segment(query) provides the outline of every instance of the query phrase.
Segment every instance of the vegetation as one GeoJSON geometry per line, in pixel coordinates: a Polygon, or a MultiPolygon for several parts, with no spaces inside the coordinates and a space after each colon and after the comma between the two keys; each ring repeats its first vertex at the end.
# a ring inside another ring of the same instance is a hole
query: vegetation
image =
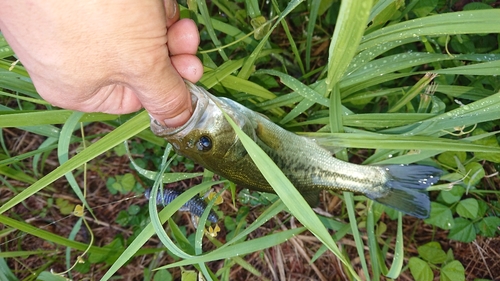
{"type": "Polygon", "coordinates": [[[500,10],[495,9],[495,1],[382,0],[322,1],[189,1],[183,4],[182,15],[198,21],[202,40],[199,53],[205,67],[205,73],[200,83],[216,95],[228,96],[265,115],[288,130],[313,137],[324,146],[334,149],[339,159],[365,164],[423,163],[440,167],[445,171],[440,184],[430,188],[432,200],[431,216],[424,221],[409,217],[353,194],[324,192],[318,214],[312,210],[279,170],[254,143],[238,132],[248,151],[257,156],[254,160],[271,182],[278,195],[264,194],[239,189],[225,179],[215,180],[212,173],[173,153],[167,143],[149,132],[149,116],[144,112],[123,116],[103,114],[86,114],[53,108],[38,96],[26,72],[4,40],[0,36],[0,132],[0,175],[0,280],[64,280],[62,276],[78,280],[107,280],[120,276],[129,280],[195,280],[200,274],[207,280],[308,280],[355,279],[446,280],[492,280],[500,275],[499,250],[500,204],[499,178],[500,149],[498,133],[500,126],[500,10]],[[222,219],[216,224],[207,223],[207,211],[193,227],[190,217],[175,215],[177,210],[192,197],[205,194],[212,186],[215,193],[206,200],[222,219]],[[153,198],[162,186],[187,189],[159,213],[153,202],[143,198],[144,190],[153,185],[153,198]]]}

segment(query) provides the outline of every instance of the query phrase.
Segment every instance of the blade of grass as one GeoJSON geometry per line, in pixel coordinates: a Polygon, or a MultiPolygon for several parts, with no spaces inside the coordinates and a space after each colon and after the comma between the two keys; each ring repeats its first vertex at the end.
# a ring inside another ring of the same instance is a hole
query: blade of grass
{"type": "MultiPolygon", "coordinates": [[[[165,235],[163,228],[161,233],[156,233],[154,225],[151,221],[130,244],[108,270],[101,280],[105,281],[110,279],[120,268],[134,256],[155,233],[160,237],[160,235],[165,235]]],[[[182,193],[158,214],[156,210],[151,214],[156,214],[160,221],[160,225],[173,215],[174,211],[175,212],[191,198],[195,196],[202,191],[213,185],[221,183],[221,181],[217,182],[205,183],[191,188],[182,193]]],[[[182,250],[180,250],[173,242],[171,243],[176,247],[168,249],[175,251],[174,254],[179,254],[184,255],[182,250]]],[[[165,237],[161,238],[165,240],[165,237]]]]}
{"type": "MultiPolygon", "coordinates": [[[[312,42],[312,38],[314,34],[315,26],[318,15],[319,7],[320,9],[321,0],[313,0],[312,2],[311,0],[309,15],[309,20],[307,25],[306,46],[306,70],[309,71],[310,69],[311,58],[312,42]]],[[[301,64],[302,73],[304,74],[305,72],[302,65],[301,64]]]]}
{"type": "MultiPolygon", "coordinates": [[[[352,234],[354,238],[356,247],[365,278],[369,281],[370,280],[370,276],[364,253],[364,244],[357,225],[357,221],[355,213],[355,208],[353,196],[353,193],[349,192],[343,192],[345,202],[352,234]]],[[[329,109],[329,119],[330,129],[332,133],[343,133],[344,129],[342,115],[342,106],[339,88],[337,83],[331,92],[330,101],[331,105],[329,109]]],[[[335,153],[337,158],[344,161],[349,161],[346,148],[335,153]]]]}
{"type": "Polygon", "coordinates": [[[413,37],[424,36],[434,36],[450,34],[474,34],[480,31],[483,33],[500,33],[500,10],[496,9],[490,10],[482,10],[455,12],[442,14],[425,17],[403,22],[388,26],[364,36],[357,50],[363,50],[387,42],[395,41],[413,37]]]}
{"type": "Polygon", "coordinates": [[[291,76],[275,70],[262,69],[257,72],[259,74],[266,74],[275,76],[279,77],[281,82],[295,92],[301,95],[305,98],[322,105],[328,107],[329,105],[329,100],[310,87],[304,84],[295,78],[291,76]]]}
{"type": "Polygon", "coordinates": [[[224,61],[226,61],[229,59],[223,49],[219,48],[221,44],[218,38],[212,25],[212,22],[210,18],[206,1],[197,0],[197,4],[198,8],[203,19],[208,33],[210,37],[216,48],[218,48],[218,51],[224,61]]]}
{"type": "Polygon", "coordinates": [[[371,263],[372,273],[373,280],[376,281],[380,280],[381,272],[380,268],[379,259],[378,260],[380,250],[377,242],[377,238],[375,232],[375,215],[373,211],[373,201],[370,200],[367,205],[367,211],[366,230],[368,239],[367,244],[371,263]]]}
{"type": "Polygon", "coordinates": [[[226,259],[230,257],[243,255],[254,252],[260,251],[282,243],[306,230],[305,226],[293,229],[292,229],[268,235],[251,240],[239,243],[230,247],[222,248],[201,256],[196,256],[192,258],[170,264],[159,268],[160,269],[164,269],[188,265],[195,263],[203,263],[216,260],[226,259]]]}
{"type": "MultiPolygon", "coordinates": [[[[63,125],[59,139],[57,153],[59,162],[61,165],[68,161],[69,157],[69,147],[72,137],[73,132],[75,128],[79,123],[80,118],[85,114],[81,112],[74,111],[72,115],[68,118],[67,122],[63,125]]],[[[85,197],[73,174],[69,172],[64,175],[72,189],[83,204],[92,215],[95,219],[92,209],[87,202],[85,197]]]]}
{"type": "Polygon", "coordinates": [[[242,79],[247,80],[250,76],[253,71],[258,55],[263,49],[268,42],[269,37],[273,31],[277,26],[281,20],[282,20],[294,9],[304,0],[292,0],[285,9],[280,15],[276,22],[272,25],[268,33],[262,38],[260,42],[254,50],[246,60],[242,68],[238,74],[238,77],[242,79]]]}
{"type": "MultiPolygon", "coordinates": [[[[68,119],[73,113],[75,111],[69,110],[51,110],[49,111],[45,110],[43,111],[29,112],[15,113],[3,114],[0,115],[0,127],[4,128],[9,127],[17,127],[41,125],[54,124],[65,124],[68,119]]],[[[101,121],[114,120],[118,118],[118,115],[107,114],[103,113],[82,113],[82,115],[78,122],[88,122],[101,121]]]]}
{"type": "Polygon", "coordinates": [[[264,151],[248,136],[238,127],[230,117],[225,114],[226,119],[231,125],[240,139],[250,156],[264,176],[294,216],[303,224],[321,241],[326,245],[349,270],[352,275],[359,279],[355,271],[350,264],[342,254],[324,226],[300,194],[286,177],[264,151]]]}
{"type": "Polygon", "coordinates": [[[372,0],[353,0],[351,1],[342,1],[335,28],[336,32],[334,33],[330,44],[328,60],[328,72],[326,80],[327,87],[326,94],[330,93],[333,88],[344,74],[356,52],[357,47],[361,41],[361,38],[365,30],[372,5],[372,0]]]}
{"type": "MultiPolygon", "coordinates": [[[[70,247],[77,250],[81,251],[85,251],[88,247],[88,245],[83,243],[74,241],[60,236],[50,232],[29,224],[25,222],[16,220],[2,215],[0,215],[0,223],[9,226],[18,230],[40,238],[46,241],[49,241],[66,247],[70,247]]],[[[105,255],[109,254],[110,249],[102,248],[94,246],[90,246],[89,252],[98,254],[105,255]]]]}
{"type": "MultiPolygon", "coordinates": [[[[288,26],[288,22],[283,20],[281,21],[280,21],[289,43],[293,54],[294,54],[295,61],[298,65],[302,74],[304,75],[305,73],[304,65],[301,56],[294,38],[290,32],[290,28],[288,26]]],[[[276,1],[273,0],[272,2],[276,10],[278,10],[278,8],[275,4],[276,1]]],[[[308,49],[310,53],[310,46],[308,49]]],[[[310,19],[311,23],[312,19],[310,19]]],[[[309,36],[309,32],[307,35],[309,36]]],[[[316,1],[319,2],[321,1],[316,1]]],[[[312,18],[312,13],[311,16],[312,18]]]]}
{"type": "Polygon", "coordinates": [[[402,218],[402,213],[398,211],[398,220],[396,244],[395,246],[393,262],[391,267],[389,271],[386,276],[392,279],[396,279],[400,274],[403,265],[404,259],[404,248],[403,241],[402,218]]]}
{"type": "Polygon", "coordinates": [[[413,125],[403,126],[404,127],[393,128],[382,131],[384,133],[407,135],[443,135],[455,131],[455,127],[469,126],[483,122],[500,119],[500,92],[491,96],[468,104],[413,125]]]}
{"type": "Polygon", "coordinates": [[[409,149],[422,150],[436,150],[441,151],[444,149],[451,151],[486,152],[491,153],[496,153],[500,152],[499,148],[486,145],[481,145],[462,140],[454,140],[435,137],[419,136],[382,135],[381,134],[353,133],[346,134],[338,133],[308,133],[304,135],[314,138],[318,144],[327,148],[332,147],[352,147],[361,148],[384,149],[398,149],[405,150],[409,149]]]}
{"type": "Polygon", "coordinates": [[[66,162],[36,182],[8,201],[0,207],[0,215],[14,206],[23,201],[28,197],[32,195],[72,170],[77,168],[86,162],[96,157],[106,151],[114,147],[123,141],[135,135],[149,126],[149,117],[146,111],[134,117],[121,126],[105,136],[101,139],[70,159],[66,162]]]}

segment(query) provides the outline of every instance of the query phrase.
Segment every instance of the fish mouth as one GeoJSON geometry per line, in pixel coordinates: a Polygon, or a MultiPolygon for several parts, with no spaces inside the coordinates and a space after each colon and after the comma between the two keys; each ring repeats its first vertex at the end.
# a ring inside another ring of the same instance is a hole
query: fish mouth
{"type": "Polygon", "coordinates": [[[185,80],[185,83],[191,96],[193,112],[189,120],[185,124],[178,127],[166,127],[160,124],[160,123],[150,116],[151,118],[151,124],[150,122],[151,129],[156,135],[166,137],[172,136],[184,131],[188,132],[194,129],[204,114],[210,102],[210,98],[198,87],[192,83],[185,80]]]}

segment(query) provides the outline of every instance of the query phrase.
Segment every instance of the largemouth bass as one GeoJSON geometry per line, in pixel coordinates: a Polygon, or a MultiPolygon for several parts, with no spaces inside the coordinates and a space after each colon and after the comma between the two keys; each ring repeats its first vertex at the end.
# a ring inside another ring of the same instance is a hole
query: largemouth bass
{"type": "Polygon", "coordinates": [[[320,190],[344,190],[363,194],[373,200],[418,218],[428,218],[430,211],[430,201],[426,189],[438,181],[442,171],[432,166],[416,165],[395,165],[373,166],[353,164],[336,159],[331,152],[317,144],[313,139],[297,135],[285,130],[263,116],[230,99],[214,96],[204,89],[186,81],[188,89],[192,95],[194,111],[189,121],[179,128],[167,128],[151,119],[151,129],[156,135],[164,137],[173,146],[177,153],[191,159],[195,162],[243,187],[264,192],[274,192],[272,188],[252,160],[232,128],[223,115],[224,110],[234,122],[264,150],[294,185],[311,206],[317,204],[320,190]]]}

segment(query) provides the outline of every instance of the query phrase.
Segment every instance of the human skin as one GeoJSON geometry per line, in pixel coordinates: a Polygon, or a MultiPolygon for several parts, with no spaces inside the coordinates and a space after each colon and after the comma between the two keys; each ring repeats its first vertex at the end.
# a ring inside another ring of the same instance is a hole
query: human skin
{"type": "Polygon", "coordinates": [[[182,126],[192,114],[191,99],[183,80],[196,82],[201,78],[203,70],[201,63],[195,55],[199,42],[199,34],[195,23],[188,19],[179,20],[179,10],[175,0],[117,0],[71,1],[49,0],[39,1],[17,0],[15,1],[0,1],[0,30],[28,72],[38,92],[45,100],[58,107],[86,112],[102,112],[114,114],[124,114],[134,112],[144,107],[157,121],[169,127],[182,126]]]}

